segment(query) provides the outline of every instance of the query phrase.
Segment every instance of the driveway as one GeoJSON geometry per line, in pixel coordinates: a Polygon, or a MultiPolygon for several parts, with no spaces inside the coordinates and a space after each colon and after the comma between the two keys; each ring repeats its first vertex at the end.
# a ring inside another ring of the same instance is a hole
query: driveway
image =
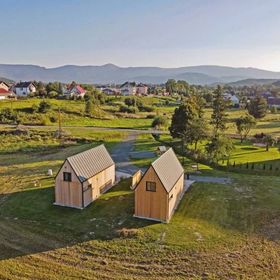
{"type": "Polygon", "coordinates": [[[135,172],[139,170],[139,168],[131,163],[130,160],[130,153],[133,152],[133,145],[136,139],[137,133],[133,132],[128,135],[128,136],[125,140],[116,145],[113,149],[111,153],[111,155],[116,164],[116,172],[123,175],[124,178],[126,173],[127,174],[131,175],[135,173],[135,172]]]}
{"type": "Polygon", "coordinates": [[[190,175],[189,179],[198,182],[212,183],[223,184],[227,184],[231,183],[231,179],[226,177],[216,177],[206,176],[190,175]]]}

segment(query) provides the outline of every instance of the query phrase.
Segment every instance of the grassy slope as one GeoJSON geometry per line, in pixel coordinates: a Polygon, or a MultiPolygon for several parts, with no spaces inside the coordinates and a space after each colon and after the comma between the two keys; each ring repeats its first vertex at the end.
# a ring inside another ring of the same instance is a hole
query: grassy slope
{"type": "MultiPolygon", "coordinates": [[[[98,114],[100,118],[90,118],[83,115],[85,104],[84,106],[84,101],[60,100],[50,99],[50,101],[54,110],[50,112],[45,116],[57,118],[57,109],[60,107],[62,111],[62,119],[63,125],[84,126],[93,126],[112,127],[131,128],[146,129],[151,127],[152,119],[146,118],[150,113],[142,113],[140,112],[136,115],[123,114],[117,117],[115,114],[119,104],[124,100],[121,98],[115,100],[115,105],[111,106],[107,105],[101,106],[101,110],[98,114]]],[[[252,129],[250,134],[253,135],[257,133],[270,133],[276,136],[280,136],[280,114],[267,114],[266,117],[258,121],[256,128],[252,129]]],[[[25,112],[35,104],[39,105],[40,99],[27,99],[29,100],[7,101],[0,101],[0,109],[7,107],[12,108],[25,112]]],[[[165,106],[163,103],[166,98],[153,98],[147,97],[142,99],[150,106],[154,104],[161,104],[159,107],[154,106],[155,110],[154,114],[166,114],[170,120],[176,106],[165,106]]],[[[236,133],[236,128],[233,120],[247,112],[245,110],[233,109],[228,111],[228,133],[236,133]]],[[[206,109],[206,118],[210,120],[211,114],[211,109],[206,109]]],[[[58,124],[47,121],[48,125],[56,125],[58,124]]],[[[29,122],[34,122],[30,115],[29,117],[29,122]]]]}
{"type": "MultiPolygon", "coordinates": [[[[22,176],[24,189],[16,189],[1,197],[0,210],[0,245],[1,253],[0,278],[20,279],[24,277],[36,279],[41,278],[58,279],[71,277],[89,279],[96,278],[121,279],[144,278],[155,279],[180,278],[199,279],[204,274],[213,275],[208,279],[236,279],[242,276],[252,277],[254,279],[276,279],[279,267],[279,253],[278,234],[270,236],[271,232],[266,230],[266,225],[279,214],[280,191],[279,187],[280,179],[273,177],[266,179],[254,176],[246,177],[246,185],[243,176],[235,175],[233,183],[227,186],[214,184],[195,184],[185,196],[170,224],[155,224],[133,218],[133,194],[129,189],[129,183],[125,181],[103,196],[84,211],[57,207],[53,206],[53,180],[45,177],[40,167],[36,173],[41,180],[41,188],[34,188],[31,183],[35,169],[27,174],[23,172],[30,165],[17,166],[17,171],[0,179],[7,182],[8,176],[22,176]],[[269,238],[277,239],[269,242],[269,238]]],[[[12,182],[7,185],[13,186],[12,182]]]]}

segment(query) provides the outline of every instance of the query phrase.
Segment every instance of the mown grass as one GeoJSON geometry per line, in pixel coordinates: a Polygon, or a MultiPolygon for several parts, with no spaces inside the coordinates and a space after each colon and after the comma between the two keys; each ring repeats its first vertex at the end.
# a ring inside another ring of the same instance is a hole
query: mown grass
{"type": "Polygon", "coordinates": [[[37,278],[60,279],[73,277],[88,279],[98,278],[111,279],[204,279],[206,274],[209,279],[236,279],[253,277],[255,279],[275,279],[279,272],[279,220],[275,221],[274,236],[267,228],[271,220],[278,217],[280,197],[279,177],[263,177],[257,176],[233,175],[231,184],[226,185],[205,183],[195,183],[183,198],[174,216],[169,224],[160,224],[133,218],[134,200],[133,193],[129,188],[129,183],[126,179],[83,211],[55,206],[52,204],[54,196],[53,178],[45,176],[45,168],[53,167],[56,161],[54,154],[51,161],[28,163],[10,166],[7,174],[1,167],[0,226],[0,277],[7,279],[37,278]],[[35,178],[40,181],[41,186],[34,187],[33,182],[35,178]],[[2,182],[6,182],[6,188],[4,191],[2,182]],[[22,187],[14,185],[19,181],[22,187]]]}

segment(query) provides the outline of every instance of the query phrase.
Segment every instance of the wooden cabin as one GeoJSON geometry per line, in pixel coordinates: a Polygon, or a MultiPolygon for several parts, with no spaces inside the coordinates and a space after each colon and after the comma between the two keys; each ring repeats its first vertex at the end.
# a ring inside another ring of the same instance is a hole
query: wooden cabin
{"type": "Polygon", "coordinates": [[[57,205],[83,209],[114,185],[115,181],[115,164],[104,145],[101,145],[91,149],[67,158],[57,174],[55,180],[55,205],[57,205]]]}
{"type": "Polygon", "coordinates": [[[172,216],[184,193],[184,170],[176,156],[172,148],[170,148],[150,165],[135,188],[135,217],[142,218],[164,222],[168,222],[172,216]]]}

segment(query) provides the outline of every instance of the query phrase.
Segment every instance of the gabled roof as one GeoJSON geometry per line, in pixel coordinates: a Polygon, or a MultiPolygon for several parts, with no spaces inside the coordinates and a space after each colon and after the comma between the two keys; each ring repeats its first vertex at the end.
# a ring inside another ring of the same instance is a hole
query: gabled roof
{"type": "Polygon", "coordinates": [[[70,85],[68,86],[67,87],[68,91],[70,92],[75,89],[79,94],[85,93],[87,91],[79,85],[71,85],[73,86],[70,85]]]}
{"type": "Polygon", "coordinates": [[[134,82],[126,82],[119,87],[121,88],[127,86],[135,87],[136,85],[136,83],[134,82]]]}
{"type": "Polygon", "coordinates": [[[27,88],[31,85],[35,86],[34,85],[32,82],[20,82],[16,84],[15,87],[18,88],[16,87],[21,88],[27,88]]]}
{"type": "Polygon", "coordinates": [[[0,95],[3,96],[7,96],[16,95],[14,93],[10,91],[3,88],[0,88],[0,95]]]}
{"type": "Polygon", "coordinates": [[[8,87],[10,86],[4,81],[0,80],[0,84],[3,83],[4,84],[8,87]]]}
{"type": "Polygon", "coordinates": [[[172,148],[170,148],[163,154],[151,164],[151,165],[155,171],[167,192],[169,193],[172,189],[178,180],[182,175],[184,172],[184,170],[182,166],[172,148]]]}
{"type": "Polygon", "coordinates": [[[80,181],[83,182],[92,177],[111,166],[115,164],[111,157],[104,145],[103,144],[96,147],[80,153],[69,157],[66,159],[69,163],[73,169],[80,181]]]}

